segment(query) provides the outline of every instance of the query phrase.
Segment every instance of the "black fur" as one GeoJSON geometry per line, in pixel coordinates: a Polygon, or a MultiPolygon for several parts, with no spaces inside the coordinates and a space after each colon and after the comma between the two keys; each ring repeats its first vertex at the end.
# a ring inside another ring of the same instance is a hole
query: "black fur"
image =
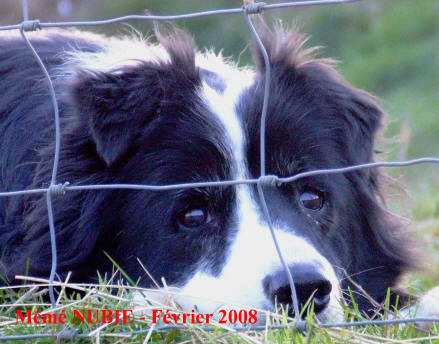
{"type": "MultiPolygon", "coordinates": [[[[202,180],[231,179],[226,164],[221,164],[227,151],[221,142],[221,128],[207,119],[209,112],[193,95],[200,83],[199,73],[194,64],[194,51],[188,38],[180,34],[180,48],[185,41],[188,45],[186,51],[167,50],[173,58],[168,64],[145,63],[134,69],[126,68],[120,76],[83,71],[75,84],[60,81],[56,86],[60,99],[63,134],[58,180],[68,181],[72,184],[137,183],[163,184],[202,180]],[[198,164],[201,156],[206,164],[198,164]],[[200,123],[196,126],[197,115],[200,123]]],[[[166,276],[171,283],[179,279],[204,252],[198,245],[206,234],[180,233],[168,229],[174,227],[173,208],[191,198],[197,200],[207,196],[218,199],[216,206],[227,215],[227,205],[223,201],[231,191],[224,189],[173,191],[160,194],[147,192],[109,191],[70,192],[54,202],[58,252],[58,272],[61,276],[72,269],[74,280],[94,280],[97,271],[111,271],[111,264],[104,251],[119,263],[128,274],[136,278],[141,275],[137,258],[151,268],[151,273],[158,276],[166,276]],[[164,236],[175,240],[164,240],[159,234],[164,231],[164,236]],[[176,250],[181,259],[175,263],[176,250]]],[[[9,190],[47,186],[53,162],[54,138],[52,111],[44,82],[39,82],[41,72],[19,37],[1,42],[1,116],[0,127],[3,145],[11,148],[2,151],[1,160],[2,174],[0,185],[1,190],[9,190]],[[13,69],[17,56],[21,57],[19,70],[13,69]]],[[[14,276],[25,272],[26,262],[30,259],[29,274],[46,276],[50,270],[50,246],[45,198],[36,195],[10,198],[2,198],[0,212],[2,263],[7,277],[12,281],[14,276]]],[[[93,50],[97,48],[84,40],[65,33],[48,36],[45,40],[33,39],[33,44],[47,66],[52,69],[61,62],[56,56],[62,48],[73,46],[93,50]]],[[[219,224],[205,240],[214,240],[219,247],[224,244],[219,224]]],[[[142,284],[149,284],[146,276],[142,284]]]]}
{"type": "MultiPolygon", "coordinates": [[[[72,33],[56,32],[33,37],[32,42],[54,79],[62,120],[62,140],[58,181],[75,185],[121,183],[166,184],[201,181],[219,181],[233,178],[232,151],[224,139],[224,129],[197,95],[202,78],[221,92],[226,88],[221,77],[199,69],[195,64],[195,51],[191,39],[181,32],[160,39],[171,57],[170,62],[146,62],[111,73],[75,69],[74,83],[58,74],[64,61],[63,52],[74,48],[89,51],[100,51],[100,41],[72,33]]],[[[233,187],[159,192],[110,190],[104,191],[67,192],[65,196],[55,198],[54,206],[58,255],[58,273],[61,277],[72,271],[72,281],[96,281],[96,271],[110,272],[113,266],[104,251],[110,256],[135,280],[146,287],[152,284],[136,260],[141,261],[157,279],[164,276],[169,284],[183,283],[200,260],[207,261],[212,274],[219,274],[233,233],[228,229],[235,219],[233,206],[236,195],[233,187]],[[178,213],[192,205],[207,202],[216,217],[203,231],[191,232],[178,229],[175,220],[178,213]]],[[[271,60],[271,92],[267,123],[267,173],[285,176],[312,169],[344,166],[373,161],[375,138],[384,115],[372,96],[350,86],[340,78],[328,61],[315,59],[299,48],[302,44],[296,33],[260,29],[271,60]]],[[[414,265],[409,243],[395,217],[388,212],[380,201],[380,172],[374,169],[307,179],[266,192],[273,218],[288,221],[297,204],[293,200],[298,189],[313,185],[324,191],[328,206],[313,222],[302,218],[298,226],[333,265],[342,268],[378,302],[382,301],[388,287],[395,286],[400,275],[414,265]]],[[[38,188],[48,186],[53,162],[54,136],[52,107],[45,82],[33,57],[18,36],[0,36],[0,139],[2,143],[0,191],[38,188]]],[[[0,198],[0,241],[2,272],[13,284],[15,275],[25,273],[27,262],[29,275],[48,277],[51,258],[46,202],[43,195],[0,198]]],[[[237,110],[244,124],[247,142],[246,155],[251,178],[259,176],[259,128],[264,86],[264,70],[261,57],[255,56],[259,67],[255,83],[241,97],[237,110]]],[[[371,308],[367,299],[360,296],[357,301],[363,311],[371,308]]],[[[357,289],[345,279],[342,287],[357,289]]]]}

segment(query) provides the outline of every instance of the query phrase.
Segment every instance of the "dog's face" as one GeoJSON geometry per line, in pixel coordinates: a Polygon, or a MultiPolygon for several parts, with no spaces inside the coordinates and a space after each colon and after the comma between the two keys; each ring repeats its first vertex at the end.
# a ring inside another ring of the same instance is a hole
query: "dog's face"
{"type": "MultiPolygon", "coordinates": [[[[94,145],[84,144],[88,151],[79,157],[97,162],[92,166],[103,182],[133,183],[159,185],[258,178],[260,173],[260,119],[263,100],[265,71],[260,57],[256,56],[257,72],[239,70],[210,55],[197,55],[187,38],[179,36],[164,41],[168,58],[134,64],[114,71],[96,72],[80,72],[71,90],[71,105],[78,116],[70,128],[74,140],[77,133],[94,145]]],[[[141,286],[154,286],[138,260],[161,285],[160,278],[165,278],[167,285],[177,287],[185,297],[176,297],[176,301],[189,309],[195,306],[201,312],[212,312],[225,302],[272,310],[276,303],[291,305],[292,300],[286,275],[279,260],[255,186],[242,184],[233,186],[186,188],[163,191],[91,191],[82,202],[82,216],[92,222],[70,233],[68,240],[64,240],[60,229],[60,271],[77,270],[78,280],[98,270],[112,269],[102,252],[106,252],[136,281],[139,277],[141,286]],[[90,258],[96,263],[85,265],[90,258]]],[[[348,274],[378,301],[409,264],[401,238],[395,235],[398,226],[377,200],[379,174],[373,169],[336,175],[322,175],[272,187],[264,187],[265,197],[280,248],[295,281],[299,302],[304,303],[313,296],[316,312],[328,316],[350,285],[348,274]]],[[[321,168],[340,167],[373,161],[374,138],[383,114],[371,96],[350,86],[340,78],[328,61],[312,59],[303,49],[297,33],[279,30],[274,33],[265,30],[261,35],[270,57],[271,66],[270,93],[266,126],[266,173],[283,177],[321,168]]],[[[356,300],[363,311],[370,307],[367,299],[360,296],[356,300]]],[[[69,169],[61,166],[61,177],[69,169]]],[[[73,149],[67,143],[63,149],[73,149]]]]}

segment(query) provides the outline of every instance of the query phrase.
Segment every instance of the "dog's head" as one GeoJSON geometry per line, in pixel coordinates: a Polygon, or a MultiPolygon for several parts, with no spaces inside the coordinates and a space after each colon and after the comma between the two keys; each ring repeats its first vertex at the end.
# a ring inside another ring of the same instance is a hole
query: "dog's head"
{"type": "MultiPolygon", "coordinates": [[[[264,90],[265,70],[261,54],[255,53],[257,72],[240,69],[209,53],[197,53],[186,35],[180,33],[161,40],[165,50],[156,57],[111,70],[89,70],[79,72],[75,84],[70,88],[71,107],[76,115],[71,117],[62,156],[59,179],[68,177],[71,183],[133,183],[157,185],[258,178],[260,169],[260,121],[264,90]]],[[[175,299],[188,308],[196,306],[201,312],[211,312],[226,302],[273,310],[275,303],[290,305],[292,301],[287,278],[278,256],[254,185],[241,184],[232,186],[186,188],[163,191],[92,191],[82,195],[67,193],[68,200],[58,210],[59,271],[75,270],[77,279],[89,278],[97,270],[111,270],[110,264],[103,251],[113,258],[127,274],[145,286],[154,286],[138,259],[158,282],[163,276],[169,286],[178,287],[182,294],[193,296],[175,299]],[[74,219],[74,226],[65,222],[72,214],[82,216],[74,219]]],[[[345,273],[378,301],[411,263],[397,222],[382,206],[379,196],[380,174],[371,169],[332,175],[321,175],[263,189],[281,251],[294,279],[299,301],[303,304],[313,297],[316,312],[324,315],[335,307],[343,292],[351,285],[345,273]]],[[[372,96],[351,86],[340,77],[329,60],[312,58],[312,51],[303,49],[303,38],[295,31],[286,31],[280,27],[273,31],[260,27],[260,33],[270,58],[270,93],[266,126],[266,173],[284,177],[315,169],[340,167],[373,161],[374,141],[384,115],[372,96]]],[[[365,311],[370,305],[368,299],[358,295],[357,302],[365,311]]],[[[39,255],[47,249],[39,247],[34,254],[39,255]]]]}

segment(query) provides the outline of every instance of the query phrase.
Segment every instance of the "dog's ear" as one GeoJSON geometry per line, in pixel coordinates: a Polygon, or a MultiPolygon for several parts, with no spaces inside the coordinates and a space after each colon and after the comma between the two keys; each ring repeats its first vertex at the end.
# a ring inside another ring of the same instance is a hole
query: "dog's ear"
{"type": "Polygon", "coordinates": [[[347,137],[346,152],[348,152],[348,160],[355,164],[359,164],[373,161],[375,145],[375,139],[380,128],[384,117],[384,112],[377,103],[374,97],[366,92],[357,89],[341,81],[338,85],[334,86],[335,91],[333,95],[337,105],[339,114],[344,116],[345,122],[347,126],[347,137]]]}
{"type": "Polygon", "coordinates": [[[104,72],[85,70],[78,71],[75,83],[72,87],[71,96],[74,108],[76,108],[81,120],[86,122],[91,136],[95,143],[97,152],[109,167],[126,153],[136,136],[145,124],[154,118],[164,97],[169,98],[175,102],[185,100],[175,99],[180,89],[187,87],[191,87],[199,81],[199,72],[195,65],[195,46],[192,38],[183,31],[175,28],[166,35],[158,35],[158,40],[164,49],[161,56],[157,57],[156,61],[146,62],[137,61],[134,65],[123,66],[104,72]]]}
{"type": "Polygon", "coordinates": [[[322,113],[329,118],[333,118],[334,123],[338,120],[343,127],[343,137],[339,137],[340,142],[344,145],[344,156],[347,163],[354,164],[361,164],[373,161],[377,134],[382,125],[385,114],[377,102],[376,98],[370,94],[362,90],[355,88],[345,81],[331,63],[324,59],[314,59],[305,63],[296,69],[297,75],[301,76],[305,83],[308,82],[312,85],[310,90],[315,89],[320,97],[325,99],[322,105],[322,113]]]}
{"type": "Polygon", "coordinates": [[[143,124],[149,120],[158,108],[162,96],[161,91],[157,84],[157,70],[146,66],[141,69],[116,72],[81,72],[73,88],[72,95],[74,105],[82,121],[86,123],[99,155],[105,162],[109,166],[119,159],[128,149],[143,124]]]}
{"type": "MultiPolygon", "coordinates": [[[[298,82],[309,85],[310,89],[315,88],[318,92],[320,97],[326,98],[330,107],[336,110],[333,115],[345,118],[347,129],[347,138],[342,138],[346,143],[347,158],[353,163],[360,163],[369,162],[373,158],[374,142],[376,134],[381,125],[384,113],[372,95],[351,86],[342,78],[335,68],[336,62],[330,59],[316,57],[320,47],[304,48],[308,38],[295,27],[287,29],[278,21],[271,30],[261,19],[257,24],[258,33],[267,52],[273,74],[282,75],[279,70],[290,72],[289,82],[298,82]]],[[[259,74],[265,74],[265,62],[259,46],[253,43],[256,67],[259,74]]]]}

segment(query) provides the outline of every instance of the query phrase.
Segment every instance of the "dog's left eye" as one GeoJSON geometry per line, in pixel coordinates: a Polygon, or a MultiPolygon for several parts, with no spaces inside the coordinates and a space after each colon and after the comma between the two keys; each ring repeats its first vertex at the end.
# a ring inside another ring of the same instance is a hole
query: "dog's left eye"
{"type": "Polygon", "coordinates": [[[316,190],[309,190],[302,192],[300,195],[300,201],[305,208],[312,210],[319,210],[323,207],[324,199],[322,193],[316,190]]]}
{"type": "Polygon", "coordinates": [[[185,228],[189,228],[190,229],[202,226],[206,223],[210,222],[211,217],[207,209],[202,207],[196,208],[191,208],[182,213],[178,218],[178,220],[179,224],[185,228]]]}

